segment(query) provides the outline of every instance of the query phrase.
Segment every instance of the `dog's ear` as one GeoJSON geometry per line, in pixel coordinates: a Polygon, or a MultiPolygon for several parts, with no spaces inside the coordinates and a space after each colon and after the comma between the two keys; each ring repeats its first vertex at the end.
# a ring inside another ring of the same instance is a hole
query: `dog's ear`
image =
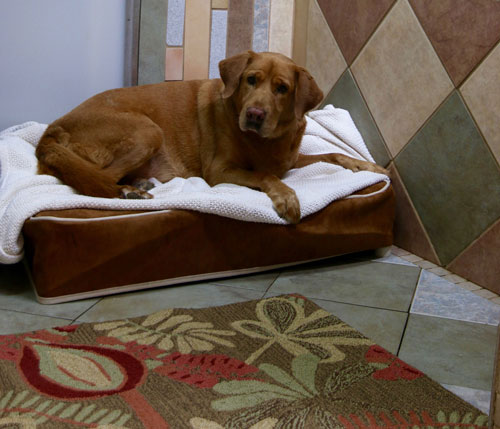
{"type": "Polygon", "coordinates": [[[321,102],[323,98],[323,93],[307,70],[301,67],[297,67],[295,97],[295,115],[299,120],[305,113],[313,108],[321,102]]]}
{"type": "Polygon", "coordinates": [[[228,58],[219,62],[219,69],[221,78],[224,84],[224,89],[222,93],[222,98],[228,98],[234,93],[238,86],[242,74],[254,53],[253,51],[248,51],[228,58]]]}

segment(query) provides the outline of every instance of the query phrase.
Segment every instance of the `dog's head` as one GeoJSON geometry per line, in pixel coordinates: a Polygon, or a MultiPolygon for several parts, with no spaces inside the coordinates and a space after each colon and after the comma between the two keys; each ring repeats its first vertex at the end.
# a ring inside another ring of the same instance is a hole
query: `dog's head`
{"type": "Polygon", "coordinates": [[[290,127],[290,122],[302,119],[305,113],[317,105],[323,99],[323,94],[310,74],[303,68],[296,65],[292,60],[285,56],[277,53],[257,53],[249,51],[224,60],[219,63],[219,68],[224,87],[222,94],[223,99],[232,97],[239,115],[239,127],[244,132],[255,132],[265,138],[274,138],[283,135],[290,127]]]}

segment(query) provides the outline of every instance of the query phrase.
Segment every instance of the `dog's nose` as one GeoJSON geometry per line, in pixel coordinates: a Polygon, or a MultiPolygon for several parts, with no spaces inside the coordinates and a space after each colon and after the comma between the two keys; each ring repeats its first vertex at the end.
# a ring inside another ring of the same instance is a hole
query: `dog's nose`
{"type": "Polygon", "coordinates": [[[255,123],[261,124],[264,120],[266,116],[266,112],[262,109],[254,107],[249,107],[246,112],[246,119],[255,123]]]}

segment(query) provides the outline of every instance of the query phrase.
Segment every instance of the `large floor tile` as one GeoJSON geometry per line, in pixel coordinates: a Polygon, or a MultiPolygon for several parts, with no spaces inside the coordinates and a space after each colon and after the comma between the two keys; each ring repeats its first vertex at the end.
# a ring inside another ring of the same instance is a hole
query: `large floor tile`
{"type": "Polygon", "coordinates": [[[489,413],[491,396],[491,390],[481,390],[469,388],[458,386],[443,384],[443,387],[450,391],[461,398],[487,414],[489,413]]]}
{"type": "Polygon", "coordinates": [[[279,271],[274,271],[265,273],[239,276],[221,280],[214,280],[209,283],[224,285],[225,286],[237,287],[265,292],[271,285],[276,279],[279,275],[279,271]]]}
{"type": "Polygon", "coordinates": [[[60,318],[48,317],[23,313],[21,312],[4,310],[0,310],[0,335],[19,333],[32,331],[54,327],[67,325],[71,323],[71,320],[60,318]]]}
{"type": "Polygon", "coordinates": [[[174,287],[170,287],[114,296],[103,299],[77,320],[79,322],[93,322],[135,317],[146,315],[159,310],[169,308],[199,308],[222,305],[262,298],[262,292],[252,290],[202,283],[174,287]]]}
{"type": "Polygon", "coordinates": [[[300,267],[284,271],[272,285],[266,296],[296,292],[310,298],[321,299],[393,310],[408,311],[421,268],[401,265],[364,261],[336,264],[330,260],[321,265],[306,267],[300,267]]]}
{"type": "Polygon", "coordinates": [[[455,385],[483,390],[491,390],[492,383],[497,330],[494,326],[435,317],[411,314],[408,323],[398,357],[422,371],[435,380],[444,384],[455,385]]]}
{"type": "Polygon", "coordinates": [[[458,93],[454,92],[396,158],[395,163],[398,171],[427,232],[442,264],[447,265],[474,240],[500,217],[500,199],[492,197],[500,194],[500,170],[458,93]]]}
{"type": "Polygon", "coordinates": [[[390,352],[396,354],[398,350],[405,326],[408,314],[404,312],[393,311],[333,302],[315,299],[313,301],[327,311],[333,314],[390,352]]]}
{"type": "Polygon", "coordinates": [[[4,265],[0,266],[0,309],[7,310],[12,310],[44,316],[69,319],[74,319],[87,310],[96,303],[99,299],[90,299],[73,302],[54,305],[43,305],[38,303],[34,292],[30,284],[26,273],[22,264],[16,264],[14,265],[4,265]]]}
{"type": "Polygon", "coordinates": [[[426,315],[437,316],[457,320],[488,324],[496,326],[500,323],[500,306],[497,305],[461,287],[423,269],[411,308],[411,313],[426,315]]]}

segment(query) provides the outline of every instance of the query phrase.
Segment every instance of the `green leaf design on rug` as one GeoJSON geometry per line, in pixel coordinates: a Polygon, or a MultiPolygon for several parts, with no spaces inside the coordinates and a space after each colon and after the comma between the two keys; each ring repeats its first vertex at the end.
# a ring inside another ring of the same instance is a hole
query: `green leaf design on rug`
{"type": "Polygon", "coordinates": [[[364,337],[354,329],[322,309],[317,310],[305,317],[304,307],[297,302],[286,298],[280,297],[259,301],[256,306],[256,315],[259,320],[242,320],[234,322],[230,326],[249,337],[266,341],[264,345],[254,352],[246,359],[246,363],[250,364],[260,357],[272,344],[278,344],[288,352],[295,356],[311,353],[319,357],[322,363],[338,362],[344,359],[346,355],[336,346],[361,346],[375,344],[370,340],[364,337]]]}
{"type": "Polygon", "coordinates": [[[94,329],[100,331],[108,331],[108,336],[117,338],[124,343],[133,342],[144,345],[154,345],[160,349],[167,351],[175,349],[184,355],[194,351],[210,351],[214,349],[214,344],[232,348],[234,344],[230,341],[222,337],[232,336],[236,335],[235,331],[214,329],[212,322],[199,322],[193,321],[193,317],[189,315],[173,315],[172,308],[154,313],[147,317],[140,324],[128,319],[118,321],[95,324],[94,329]]]}
{"type": "Polygon", "coordinates": [[[314,384],[314,378],[320,358],[314,355],[308,354],[296,357],[293,361],[292,366],[293,376],[287,373],[277,366],[270,364],[261,364],[259,368],[280,385],[257,380],[249,380],[239,381],[237,380],[217,383],[213,388],[215,392],[230,396],[226,398],[213,401],[211,407],[218,411],[230,411],[243,408],[248,408],[273,399],[282,399],[288,401],[293,401],[306,398],[311,398],[318,393],[314,384]]]}
{"type": "Polygon", "coordinates": [[[48,421],[52,420],[68,425],[76,425],[80,427],[101,427],[103,429],[111,423],[113,428],[118,428],[123,426],[131,417],[131,413],[125,413],[121,410],[111,410],[104,408],[98,408],[95,404],[85,406],[80,403],[49,400],[29,390],[25,390],[17,392],[11,390],[4,393],[0,391],[0,427],[4,427],[3,425],[12,425],[7,427],[34,428],[48,421]]]}
{"type": "Polygon", "coordinates": [[[404,429],[417,428],[450,428],[462,429],[466,428],[473,429],[486,429],[488,421],[488,416],[480,414],[473,420],[473,412],[468,412],[461,416],[460,412],[454,411],[447,415],[443,411],[439,411],[434,419],[425,411],[409,411],[405,412],[393,411],[391,413],[381,412],[376,415],[366,411],[363,415],[351,414],[347,416],[340,415],[336,416],[339,422],[345,427],[364,429],[373,429],[396,428],[404,429]]]}

